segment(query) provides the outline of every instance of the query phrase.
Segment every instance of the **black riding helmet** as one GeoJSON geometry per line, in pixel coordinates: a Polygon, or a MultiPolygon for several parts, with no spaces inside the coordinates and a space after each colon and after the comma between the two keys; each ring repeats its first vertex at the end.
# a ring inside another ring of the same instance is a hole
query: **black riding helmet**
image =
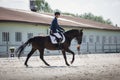
{"type": "Polygon", "coordinates": [[[60,15],[60,12],[55,12],[54,16],[55,15],[60,15]]]}

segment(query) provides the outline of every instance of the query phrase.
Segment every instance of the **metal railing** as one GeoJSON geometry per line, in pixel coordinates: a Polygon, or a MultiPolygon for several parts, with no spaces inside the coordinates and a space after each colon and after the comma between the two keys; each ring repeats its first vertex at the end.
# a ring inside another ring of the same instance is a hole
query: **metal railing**
{"type": "Polygon", "coordinates": [[[90,43],[86,42],[88,43],[83,43],[81,46],[81,52],[95,53],[119,53],[120,51],[120,44],[115,44],[101,43],[90,43]]]}
{"type": "MultiPolygon", "coordinates": [[[[88,43],[82,43],[81,46],[81,52],[84,53],[120,53],[120,44],[106,44],[94,43],[90,43],[86,42],[88,43]]],[[[9,48],[11,47],[15,47],[16,49],[21,45],[24,43],[18,44],[11,44],[6,42],[5,44],[0,44],[0,55],[3,54],[8,54],[8,56],[10,52],[9,48]]],[[[75,53],[77,51],[75,45],[77,44],[73,44],[72,43],[71,48],[75,53]]],[[[30,51],[30,48],[27,48],[25,51],[25,53],[30,51]]],[[[50,51],[46,51],[46,53],[48,52],[50,51]]]]}

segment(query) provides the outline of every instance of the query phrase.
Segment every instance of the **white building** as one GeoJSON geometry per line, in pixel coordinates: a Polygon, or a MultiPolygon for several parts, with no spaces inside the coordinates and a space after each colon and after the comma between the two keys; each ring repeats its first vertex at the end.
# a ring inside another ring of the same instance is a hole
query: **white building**
{"type": "MultiPolygon", "coordinates": [[[[37,13],[29,11],[14,9],[0,7],[0,55],[7,54],[5,53],[9,52],[9,47],[11,46],[18,47],[30,38],[30,37],[35,36],[44,35],[48,35],[49,32],[48,31],[50,25],[53,18],[53,16],[52,14],[42,13],[37,13]]],[[[83,40],[81,47],[81,52],[83,53],[87,53],[112,52],[120,52],[120,27],[117,27],[109,25],[96,22],[88,20],[75,17],[62,15],[60,19],[59,20],[59,24],[67,30],[72,29],[79,29],[83,28],[84,33],[83,40]]],[[[70,48],[76,52],[76,42],[74,39],[70,48]]],[[[29,51],[30,47],[28,47],[24,52],[29,51]]],[[[49,52],[48,50],[47,52],[49,52]]]]}

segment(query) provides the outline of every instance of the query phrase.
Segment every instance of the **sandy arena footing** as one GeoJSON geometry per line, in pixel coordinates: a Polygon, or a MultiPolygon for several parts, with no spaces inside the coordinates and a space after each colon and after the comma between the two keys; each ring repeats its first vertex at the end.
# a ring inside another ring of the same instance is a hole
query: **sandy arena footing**
{"type": "MultiPolygon", "coordinates": [[[[70,66],[66,66],[62,55],[56,56],[45,56],[45,60],[52,66],[46,66],[39,58],[39,56],[32,56],[29,61],[28,63],[29,67],[27,69],[24,65],[24,62],[26,58],[27,57],[21,57],[20,61],[19,59],[15,57],[16,58],[0,58],[0,80],[120,80],[120,53],[117,54],[95,54],[77,55],[75,56],[75,60],[73,64],[70,66]]],[[[72,58],[72,55],[67,55],[68,62],[70,62],[72,58]]]]}

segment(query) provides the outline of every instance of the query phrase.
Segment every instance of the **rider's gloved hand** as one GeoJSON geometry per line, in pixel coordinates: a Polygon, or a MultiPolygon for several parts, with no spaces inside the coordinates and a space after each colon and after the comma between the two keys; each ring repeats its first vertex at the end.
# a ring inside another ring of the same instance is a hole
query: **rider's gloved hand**
{"type": "Polygon", "coordinates": [[[50,34],[53,34],[53,32],[54,31],[50,30],[50,34]]]}

